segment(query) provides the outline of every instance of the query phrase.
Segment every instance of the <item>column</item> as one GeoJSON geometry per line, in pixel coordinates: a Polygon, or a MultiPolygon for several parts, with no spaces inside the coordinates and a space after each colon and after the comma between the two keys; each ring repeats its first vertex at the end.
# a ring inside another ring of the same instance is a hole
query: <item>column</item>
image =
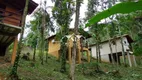
{"type": "Polygon", "coordinates": [[[135,61],[135,56],[133,54],[133,61],[135,66],[137,66],[136,59],[135,61]]]}
{"type": "Polygon", "coordinates": [[[87,53],[87,57],[89,63],[90,61],[90,51],[88,49],[87,53]]]}
{"type": "Polygon", "coordinates": [[[18,39],[16,35],[14,42],[14,44],[12,54],[11,60],[11,64],[15,64],[14,63],[16,56],[17,49],[18,39]]]}
{"type": "Polygon", "coordinates": [[[78,62],[80,65],[81,61],[81,55],[80,48],[78,48],[78,62]]]}
{"type": "Polygon", "coordinates": [[[127,54],[130,67],[132,67],[132,63],[130,57],[129,51],[127,51],[127,54]]]}
{"type": "Polygon", "coordinates": [[[69,63],[70,65],[72,61],[71,56],[71,48],[72,47],[68,46],[68,53],[69,63]]]}

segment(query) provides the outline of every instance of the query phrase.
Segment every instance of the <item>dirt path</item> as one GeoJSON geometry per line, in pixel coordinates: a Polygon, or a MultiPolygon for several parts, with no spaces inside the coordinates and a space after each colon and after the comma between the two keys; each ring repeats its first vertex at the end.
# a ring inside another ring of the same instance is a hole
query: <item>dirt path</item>
{"type": "Polygon", "coordinates": [[[2,63],[4,64],[0,64],[0,68],[4,67],[8,67],[12,64],[8,63],[2,63]]]}

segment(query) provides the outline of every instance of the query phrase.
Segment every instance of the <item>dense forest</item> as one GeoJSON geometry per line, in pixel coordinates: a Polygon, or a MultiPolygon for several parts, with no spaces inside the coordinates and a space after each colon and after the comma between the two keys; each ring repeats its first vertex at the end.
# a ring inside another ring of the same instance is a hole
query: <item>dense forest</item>
{"type": "MultiPolygon", "coordinates": [[[[22,18],[21,27],[22,27],[19,39],[16,53],[17,53],[15,61],[11,66],[11,64],[1,65],[0,63],[0,80],[61,80],[142,80],[142,16],[141,12],[142,8],[142,0],[88,0],[87,3],[83,0],[51,0],[54,5],[49,7],[48,0],[41,0],[38,6],[31,15],[32,19],[26,23],[26,17],[29,6],[30,0],[26,0],[22,18]],[[82,15],[81,10],[81,5],[87,4],[87,9],[85,13],[85,17],[81,18],[82,15]],[[110,61],[105,61],[103,57],[103,51],[107,53],[109,50],[108,57],[110,61]],[[123,42],[125,35],[128,40],[129,44],[128,46],[129,48],[125,50],[125,42],[123,42]],[[109,45],[106,51],[101,48],[105,47],[105,43],[109,45]],[[26,29],[29,32],[24,37],[26,29]],[[58,47],[59,46],[61,47],[57,52],[55,51],[58,47]],[[74,25],[70,25],[72,21],[74,21],[74,25]],[[120,44],[121,50],[120,52],[118,48],[120,44]],[[119,44],[117,44],[117,40],[120,40],[119,44]],[[91,50],[94,48],[91,46],[95,46],[95,50],[91,50]],[[51,9],[50,13],[48,9],[51,9]],[[75,26],[72,29],[71,26],[75,26]]],[[[14,44],[11,44],[6,51],[9,53],[4,56],[10,56],[14,44]]]]}

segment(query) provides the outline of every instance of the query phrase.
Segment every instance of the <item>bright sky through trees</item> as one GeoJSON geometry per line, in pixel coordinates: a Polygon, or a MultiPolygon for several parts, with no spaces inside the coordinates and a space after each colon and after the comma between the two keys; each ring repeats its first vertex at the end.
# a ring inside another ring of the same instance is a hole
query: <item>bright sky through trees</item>
{"type": "MultiPolygon", "coordinates": [[[[80,17],[81,19],[85,18],[85,13],[87,10],[87,6],[88,0],[84,0],[82,6],[81,4],[80,13],[80,17]]],[[[75,21],[74,17],[75,19],[75,14],[72,16],[73,20],[70,24],[70,28],[73,28],[74,26],[74,19],[75,21]]],[[[31,15],[33,14],[29,15],[28,15],[26,19],[26,22],[28,22],[33,19],[31,15]]],[[[48,0],[47,5],[48,6],[53,6],[54,5],[51,0],[48,0]]],[[[27,34],[28,34],[29,30],[30,29],[26,29],[24,35],[25,38],[27,34]]],[[[53,9],[49,8],[47,9],[48,13],[52,14],[51,13],[51,10],[53,9]]],[[[32,0],[39,4],[40,2],[40,0],[32,0]]],[[[43,1],[45,0],[41,0],[43,1]]],[[[35,8],[35,10],[36,10],[36,9],[35,8]]]]}

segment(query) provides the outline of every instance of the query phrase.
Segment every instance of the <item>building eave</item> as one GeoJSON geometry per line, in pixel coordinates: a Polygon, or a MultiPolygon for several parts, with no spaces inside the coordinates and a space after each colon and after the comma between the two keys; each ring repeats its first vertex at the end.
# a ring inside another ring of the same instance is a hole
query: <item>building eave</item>
{"type": "MultiPolygon", "coordinates": [[[[125,34],[121,36],[123,37],[126,37],[129,43],[130,43],[134,42],[132,38],[127,34],[125,34]]],[[[100,42],[100,44],[105,43],[110,41],[108,40],[120,39],[122,37],[120,36],[118,36],[117,37],[105,40],[105,41],[100,42]]],[[[89,45],[91,47],[96,45],[96,43],[89,45]]]]}

